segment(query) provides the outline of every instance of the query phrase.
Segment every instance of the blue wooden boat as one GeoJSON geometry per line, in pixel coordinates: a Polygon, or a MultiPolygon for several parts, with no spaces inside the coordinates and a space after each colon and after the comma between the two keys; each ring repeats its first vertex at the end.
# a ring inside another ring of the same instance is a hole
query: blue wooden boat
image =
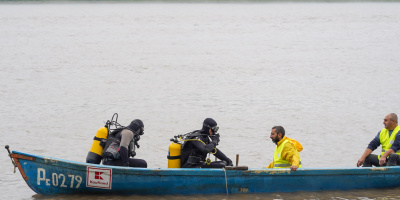
{"type": "Polygon", "coordinates": [[[15,165],[28,185],[35,193],[48,195],[53,194],[91,193],[100,194],[154,194],[158,195],[171,194],[204,194],[260,193],[306,191],[363,189],[368,188],[388,188],[400,186],[400,167],[360,168],[302,168],[295,172],[285,169],[276,169],[256,168],[244,170],[202,169],[146,168],[148,169],[109,166],[90,164],[36,155],[13,151],[10,155],[15,165]]]}

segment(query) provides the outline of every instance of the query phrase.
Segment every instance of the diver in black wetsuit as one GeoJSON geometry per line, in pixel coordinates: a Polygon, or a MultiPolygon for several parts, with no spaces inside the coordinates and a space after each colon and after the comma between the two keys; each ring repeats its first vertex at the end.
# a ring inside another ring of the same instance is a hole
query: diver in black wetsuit
{"type": "Polygon", "coordinates": [[[144,124],[140,119],[136,119],[131,122],[127,127],[115,130],[110,135],[106,143],[105,147],[103,151],[103,165],[123,166],[147,168],[147,161],[140,159],[130,158],[136,156],[135,148],[135,144],[139,148],[137,142],[140,138],[140,135],[144,135],[144,124]]]}
{"type": "Polygon", "coordinates": [[[201,130],[197,130],[192,132],[188,135],[186,140],[182,147],[182,151],[181,164],[182,168],[223,168],[226,166],[233,166],[232,161],[223,153],[216,147],[220,141],[218,132],[217,122],[211,118],[206,118],[203,123],[203,126],[201,130]],[[207,162],[206,159],[208,153],[211,153],[219,159],[222,161],[207,162]]]}

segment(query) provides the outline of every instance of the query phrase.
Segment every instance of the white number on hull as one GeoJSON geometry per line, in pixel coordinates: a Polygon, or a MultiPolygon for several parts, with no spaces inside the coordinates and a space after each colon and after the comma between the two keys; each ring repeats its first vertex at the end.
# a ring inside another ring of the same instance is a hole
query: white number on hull
{"type": "Polygon", "coordinates": [[[63,187],[68,187],[68,183],[70,188],[79,188],[83,180],[81,176],[77,175],[73,175],[69,174],[66,176],[63,174],[52,173],[51,175],[51,179],[47,179],[46,176],[46,170],[42,168],[38,168],[37,175],[37,185],[45,184],[46,186],[63,187]],[[70,181],[67,180],[70,179],[70,181]]]}

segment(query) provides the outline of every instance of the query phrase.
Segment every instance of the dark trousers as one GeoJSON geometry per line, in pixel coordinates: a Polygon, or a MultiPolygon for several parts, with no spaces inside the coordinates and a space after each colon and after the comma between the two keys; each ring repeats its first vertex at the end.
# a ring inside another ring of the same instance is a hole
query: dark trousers
{"type": "MultiPolygon", "coordinates": [[[[374,166],[379,167],[383,167],[380,165],[379,164],[379,160],[378,155],[372,154],[370,154],[365,160],[363,164],[363,167],[370,167],[374,166]]],[[[386,158],[386,162],[383,166],[393,166],[400,165],[400,157],[398,154],[394,153],[390,155],[389,155],[387,159],[386,158]]]]}
{"type": "MultiPolygon", "coordinates": [[[[129,167],[147,168],[147,163],[146,161],[141,159],[129,158],[129,167]]],[[[115,160],[111,160],[103,161],[104,166],[105,165],[120,166],[124,166],[124,165],[121,159],[113,159],[115,160]]]]}

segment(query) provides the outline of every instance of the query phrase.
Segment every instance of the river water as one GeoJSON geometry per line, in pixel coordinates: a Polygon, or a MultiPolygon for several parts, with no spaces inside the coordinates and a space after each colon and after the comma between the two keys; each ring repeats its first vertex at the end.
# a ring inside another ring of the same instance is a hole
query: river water
{"type": "MultiPolygon", "coordinates": [[[[400,74],[400,3],[353,2],[349,3],[279,3],[275,2],[257,3],[222,3],[46,2],[0,2],[0,115],[2,131],[0,138],[2,146],[7,144],[14,150],[78,161],[84,161],[96,131],[115,113],[119,114],[118,122],[124,126],[137,117],[145,122],[145,133],[139,142],[137,157],[146,159],[150,168],[168,167],[166,157],[171,137],[201,128],[202,122],[207,117],[213,117],[219,124],[221,136],[219,148],[234,161],[236,153],[240,155],[239,164],[255,168],[268,166],[272,159],[275,145],[269,139],[270,128],[275,125],[285,126],[287,136],[300,141],[305,149],[301,152],[303,167],[354,167],[367,145],[383,126],[384,115],[392,112],[400,114],[399,78],[400,74]]],[[[130,198],[153,199],[400,199],[400,188],[393,189],[233,195],[157,196],[37,196],[25,183],[18,172],[14,174],[12,165],[4,150],[0,157],[0,199],[123,199],[130,198]]]]}

